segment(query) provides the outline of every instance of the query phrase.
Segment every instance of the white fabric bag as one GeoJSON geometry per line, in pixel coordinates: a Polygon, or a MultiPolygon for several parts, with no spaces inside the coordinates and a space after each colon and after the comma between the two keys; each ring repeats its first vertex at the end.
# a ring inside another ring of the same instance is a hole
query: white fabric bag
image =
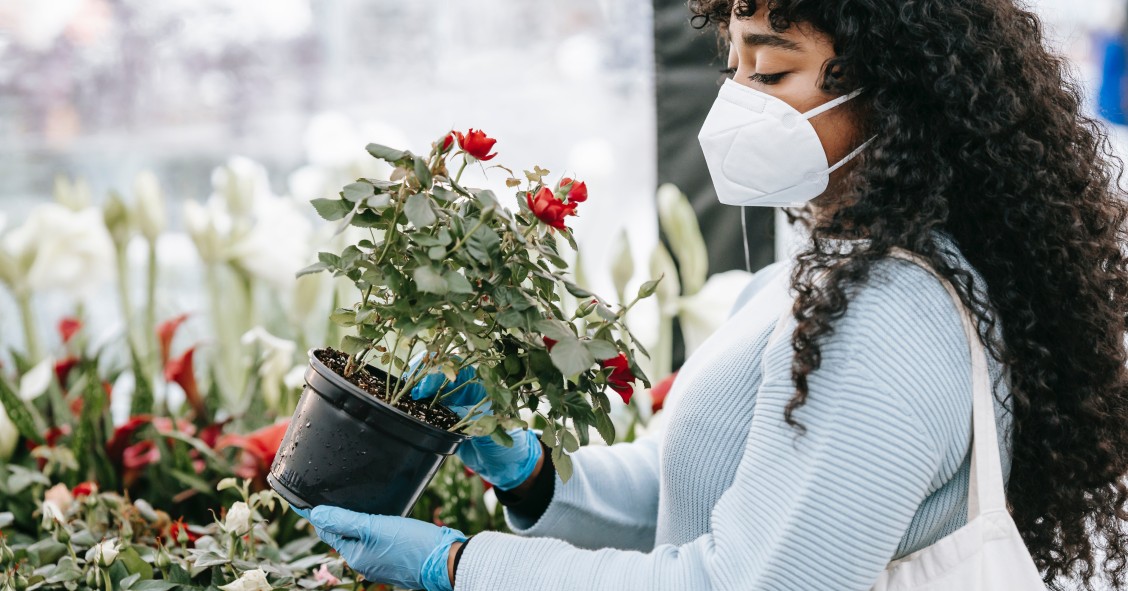
{"type": "Polygon", "coordinates": [[[960,313],[965,334],[970,346],[973,389],[973,432],[967,525],[929,546],[890,563],[873,587],[874,591],[1044,591],[1046,587],[1006,506],[991,384],[988,373],[987,354],[971,314],[963,305],[954,287],[936,273],[924,259],[907,251],[896,249],[890,255],[917,264],[938,278],[952,297],[960,313]]]}

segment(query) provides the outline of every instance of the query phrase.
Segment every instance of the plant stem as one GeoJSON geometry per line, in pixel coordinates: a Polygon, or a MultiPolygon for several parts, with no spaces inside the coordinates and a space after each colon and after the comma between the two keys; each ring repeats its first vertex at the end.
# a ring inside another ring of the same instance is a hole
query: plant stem
{"type": "Polygon", "coordinates": [[[477,403],[468,411],[466,416],[464,417],[454,425],[447,430],[454,431],[468,424],[472,418],[476,418],[474,413],[490,400],[487,397],[477,403]]]}
{"type": "Polygon", "coordinates": [[[147,294],[144,341],[148,350],[147,355],[151,363],[159,371],[159,350],[156,332],[156,292],[158,273],[157,244],[155,240],[148,242],[147,294]]]}
{"type": "Polygon", "coordinates": [[[39,361],[41,356],[41,347],[31,305],[30,292],[25,289],[21,289],[16,292],[16,297],[17,303],[21,317],[27,351],[30,360],[33,364],[39,361]]]}
{"type": "Polygon", "coordinates": [[[454,182],[457,184],[459,184],[462,175],[464,171],[468,165],[468,161],[464,155],[461,167],[456,175],[454,182]]]}
{"type": "Polygon", "coordinates": [[[459,250],[468,238],[475,233],[477,229],[485,223],[480,217],[476,224],[472,227],[470,231],[466,232],[452,248],[447,254],[448,257],[452,255],[459,250]]]}
{"type": "Polygon", "coordinates": [[[129,270],[127,247],[123,244],[116,252],[117,257],[118,287],[127,342],[133,350],[137,352],[136,335],[136,328],[129,290],[129,270]]]}

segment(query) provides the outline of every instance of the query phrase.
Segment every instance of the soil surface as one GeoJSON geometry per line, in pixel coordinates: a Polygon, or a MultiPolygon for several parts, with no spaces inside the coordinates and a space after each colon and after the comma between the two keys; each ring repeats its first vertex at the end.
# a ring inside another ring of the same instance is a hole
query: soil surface
{"type": "MultiPolygon", "coordinates": [[[[350,376],[344,374],[349,355],[330,348],[315,350],[315,357],[336,373],[370,394],[390,404],[385,385],[385,372],[370,366],[359,369],[350,376]]],[[[447,431],[460,420],[459,416],[439,403],[432,405],[431,399],[413,400],[406,394],[393,406],[405,413],[434,427],[447,431]]],[[[397,380],[393,376],[392,383],[397,380]]]]}

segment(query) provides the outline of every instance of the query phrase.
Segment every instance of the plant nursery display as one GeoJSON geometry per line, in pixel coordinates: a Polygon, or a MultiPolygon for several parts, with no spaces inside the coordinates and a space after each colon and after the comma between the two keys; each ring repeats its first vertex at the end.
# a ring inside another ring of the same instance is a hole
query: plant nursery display
{"type": "Polygon", "coordinates": [[[579,286],[571,276],[561,246],[577,247],[566,222],[589,199],[585,182],[566,177],[550,180],[548,171],[537,166],[520,177],[496,163],[488,168],[506,173],[506,185],[516,193],[516,212],[505,206],[491,190],[465,187],[459,182],[467,166],[493,160],[494,140],[478,129],[443,135],[424,156],[372,143],[366,151],[395,168],[389,180],[362,178],[345,186],[338,197],[312,201],[323,219],[366,231],[366,236],[336,252],[325,252],[301,274],[325,272],[352,281],[362,299],[332,312],[332,321],[355,332],[344,336],[339,347],[311,350],[305,389],[267,479],[287,501],[303,508],[327,503],[369,513],[406,515],[442,462],[468,436],[490,436],[503,445],[513,444],[508,431],[539,426],[561,477],[567,480],[571,469],[567,454],[587,443],[592,426],[608,444],[616,438],[607,389],[629,402],[636,380],[650,386],[634,356],[646,352],[625,322],[629,310],[656,290],[659,280],[646,281],[629,302],[611,303],[579,286]],[[412,396],[413,388],[432,374],[444,376],[437,395],[419,401],[412,396]],[[467,381],[456,378],[471,367],[486,395],[478,400],[465,399],[467,381]]]}

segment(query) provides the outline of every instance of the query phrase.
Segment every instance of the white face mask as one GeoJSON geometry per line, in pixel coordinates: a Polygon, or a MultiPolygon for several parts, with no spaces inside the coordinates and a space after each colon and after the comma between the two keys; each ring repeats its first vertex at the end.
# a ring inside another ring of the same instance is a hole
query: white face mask
{"type": "Polygon", "coordinates": [[[806,113],[801,113],[782,100],[738,83],[730,79],[725,82],[699,133],[699,140],[720,202],[729,205],[746,206],[789,206],[800,205],[822,194],[828,186],[830,174],[857,156],[870,141],[864,143],[836,164],[830,166],[818,135],[809,120],[858,96],[861,89],[837,98],[806,113]]]}

